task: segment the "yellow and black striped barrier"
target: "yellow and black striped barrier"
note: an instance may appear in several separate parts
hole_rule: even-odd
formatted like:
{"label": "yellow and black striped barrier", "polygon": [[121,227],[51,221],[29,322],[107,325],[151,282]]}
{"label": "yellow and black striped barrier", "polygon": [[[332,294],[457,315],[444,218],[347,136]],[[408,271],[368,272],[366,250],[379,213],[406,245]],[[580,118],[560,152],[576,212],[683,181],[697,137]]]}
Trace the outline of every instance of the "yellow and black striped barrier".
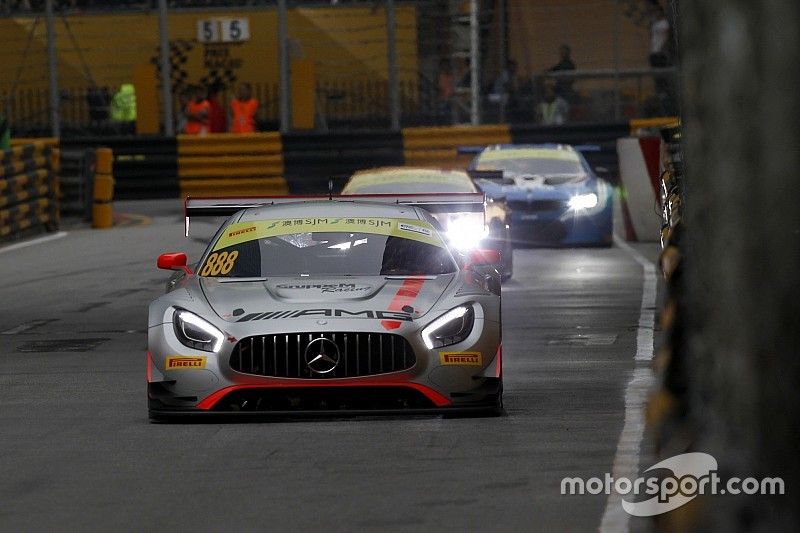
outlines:
{"label": "yellow and black striped barrier", "polygon": [[98,148],[95,153],[96,161],[93,185],[92,227],[98,229],[110,228],[113,224],[113,207],[114,189],[113,166],[113,151],[109,148]]}
{"label": "yellow and black striped barrier", "polygon": [[109,147],[114,151],[115,198],[120,199],[141,199],[246,195],[271,195],[327,192],[329,180],[333,178],[337,187],[343,184],[352,172],[367,168],[402,165],[441,168],[466,168],[474,155],[457,153],[460,146],[484,146],[496,144],[563,143],[578,145],[596,145],[598,150],[585,152],[589,164],[607,168],[611,177],[617,174],[616,140],[642,128],[655,128],[675,123],[673,116],[606,123],[572,123],[556,126],[533,124],[464,125],[408,127],[400,131],[318,132],[296,132],[283,135],[277,132],[242,134],[179,135],[175,137],[156,135],[141,135],[133,137],[85,137],[36,139],[36,143],[67,149]]}
{"label": "yellow and black striped barrier", "polygon": [[287,194],[288,190],[284,175],[283,147],[280,133],[255,133],[253,134],[214,134],[203,136],[179,135],[177,139],[178,173],[181,196],[203,197],[227,195],[276,195]]}
{"label": "yellow and black striped barrier", "polygon": [[486,126],[462,126],[418,127],[406,128],[402,129],[404,157],[406,165],[441,168],[466,168],[470,161],[475,156],[470,154],[464,155],[458,154],[458,146],[483,146],[495,144],[506,144],[512,142],[511,133],[509,125],[488,125]]}
{"label": "yellow and black striped barrier", "polygon": [[26,231],[40,227],[47,230],[53,230],[58,227],[59,219],[58,192],[58,181],[54,171],[53,148],[43,143],[24,145],[17,144],[8,150],[0,151],[0,238],[4,239],[16,236]]}

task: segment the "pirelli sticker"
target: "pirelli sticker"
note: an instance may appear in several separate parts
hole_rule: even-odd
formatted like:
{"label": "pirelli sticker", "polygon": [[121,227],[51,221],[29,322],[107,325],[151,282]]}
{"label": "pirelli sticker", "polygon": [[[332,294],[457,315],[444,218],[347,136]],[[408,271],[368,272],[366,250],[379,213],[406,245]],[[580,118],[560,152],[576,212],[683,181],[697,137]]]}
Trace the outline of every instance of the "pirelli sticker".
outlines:
{"label": "pirelli sticker", "polygon": [[249,241],[264,238],[310,232],[322,232],[365,233],[401,237],[441,247],[445,247],[431,225],[421,220],[392,218],[324,217],[315,218],[273,219],[234,223],[227,227],[216,243],[213,252]]}
{"label": "pirelli sticker", "polygon": [[482,366],[482,356],[481,352],[440,352],[439,357],[441,365],[478,366]]}
{"label": "pirelli sticker", "polygon": [[202,369],[206,368],[206,357],[200,356],[168,356],[166,360],[166,370],[179,370]]}

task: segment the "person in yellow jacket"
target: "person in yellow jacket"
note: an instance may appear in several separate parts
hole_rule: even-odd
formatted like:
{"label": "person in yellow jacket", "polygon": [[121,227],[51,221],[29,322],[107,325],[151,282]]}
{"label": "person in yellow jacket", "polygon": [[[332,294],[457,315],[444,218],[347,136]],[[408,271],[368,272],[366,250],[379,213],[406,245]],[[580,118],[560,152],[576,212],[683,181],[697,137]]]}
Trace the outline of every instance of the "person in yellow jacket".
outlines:
{"label": "person in yellow jacket", "polygon": [[121,85],[119,89],[114,95],[111,102],[111,120],[117,122],[135,122],[137,118],[136,97],[134,84],[127,83]]}

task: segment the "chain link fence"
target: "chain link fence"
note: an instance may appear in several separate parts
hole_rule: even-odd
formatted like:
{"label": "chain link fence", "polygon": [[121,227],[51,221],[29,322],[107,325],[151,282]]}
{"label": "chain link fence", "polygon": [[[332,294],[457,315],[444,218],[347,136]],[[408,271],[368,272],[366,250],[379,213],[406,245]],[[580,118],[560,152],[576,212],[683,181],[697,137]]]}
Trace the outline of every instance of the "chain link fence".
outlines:
{"label": "chain link fence", "polygon": [[[654,0],[396,0],[390,14],[388,0],[286,0],[286,54],[293,81],[285,85],[292,115],[286,129],[379,129],[400,126],[482,123],[563,123],[596,122],[673,114],[677,109],[674,55],[653,62],[651,23],[658,18]],[[142,81],[150,71],[149,87],[158,96],[159,43],[158,1],[56,0],[54,26],[59,115],[64,133],[132,133],[132,124],[112,120],[113,99],[122,85]],[[171,0],[168,17],[172,105],[179,117],[192,86],[212,87],[226,112],[240,82],[250,83],[260,104],[257,115],[259,129],[278,129],[281,124],[281,81],[278,0]],[[43,1],[0,1],[0,42],[9,58],[0,67],[0,111],[6,115],[16,135],[46,134],[51,127],[47,37]],[[238,40],[230,38],[232,20],[247,30]],[[301,113],[311,117],[298,126]],[[213,28],[211,35],[203,36],[203,28]]]}

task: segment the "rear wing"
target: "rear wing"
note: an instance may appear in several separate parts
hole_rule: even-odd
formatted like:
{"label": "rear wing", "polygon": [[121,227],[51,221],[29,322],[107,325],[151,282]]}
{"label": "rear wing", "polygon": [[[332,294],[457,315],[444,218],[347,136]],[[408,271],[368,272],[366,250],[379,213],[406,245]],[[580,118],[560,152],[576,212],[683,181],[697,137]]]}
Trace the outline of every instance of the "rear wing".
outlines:
{"label": "rear wing", "polygon": [[[465,145],[457,147],[457,154],[462,155],[476,155],[481,153],[489,146],[500,146],[498,145]],[[582,153],[593,152],[601,152],[601,146],[592,144],[580,144],[578,145],[571,145],[575,150]],[[514,145],[507,145],[510,147]]]}
{"label": "rear wing", "polygon": [[361,203],[366,202],[414,206],[422,208],[431,213],[484,212],[486,199],[483,192],[469,193],[392,194],[315,195],[275,196],[196,198],[187,197],[184,203],[185,235],[189,235],[190,219],[194,217],[207,217],[230,216],[243,209],[293,203],[320,201]]}

